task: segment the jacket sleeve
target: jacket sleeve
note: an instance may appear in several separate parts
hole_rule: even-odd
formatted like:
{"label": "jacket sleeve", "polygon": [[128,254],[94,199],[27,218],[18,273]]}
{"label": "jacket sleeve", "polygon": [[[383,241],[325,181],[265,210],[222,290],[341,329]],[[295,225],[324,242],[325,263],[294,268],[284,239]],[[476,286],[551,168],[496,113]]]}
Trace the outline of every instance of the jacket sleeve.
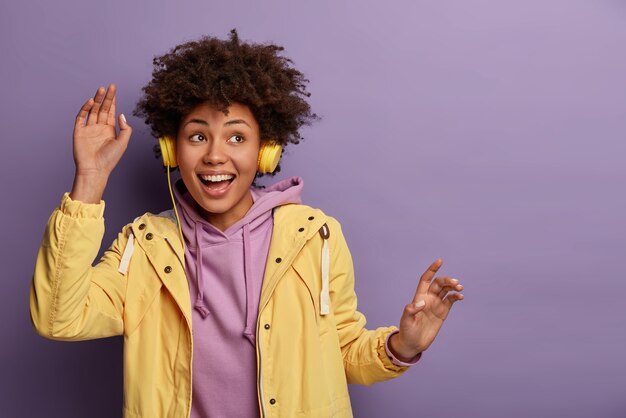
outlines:
{"label": "jacket sleeve", "polygon": [[396,327],[382,327],[371,331],[365,328],[366,320],[365,316],[357,310],[357,299],[354,289],[354,272],[352,260],[348,247],[338,222],[330,217],[328,224],[330,232],[329,244],[330,252],[330,272],[329,283],[331,304],[342,351],[343,361],[348,383],[353,383],[369,385],[373,383],[390,379],[398,376],[409,368],[394,364],[387,354],[385,345],[388,335],[396,330]]}
{"label": "jacket sleeve", "polygon": [[72,341],[99,338],[123,334],[123,315],[126,280],[124,275],[118,272],[119,261],[127,240],[126,227],[96,265],[91,266],[99,250],[104,232],[104,201],[97,204],[88,204],[72,200],[67,192],[63,197],[60,207],[54,210],[49,219],[38,254],[30,292],[30,309],[32,322],[38,333],[47,338]]}

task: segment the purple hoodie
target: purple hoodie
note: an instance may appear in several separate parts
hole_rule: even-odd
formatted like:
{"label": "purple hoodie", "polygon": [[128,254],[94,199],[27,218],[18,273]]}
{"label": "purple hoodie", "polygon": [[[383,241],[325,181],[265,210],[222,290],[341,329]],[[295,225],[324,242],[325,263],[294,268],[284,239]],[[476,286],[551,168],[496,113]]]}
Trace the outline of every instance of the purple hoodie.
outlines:
{"label": "purple hoodie", "polygon": [[301,202],[302,180],[296,176],[279,182],[265,189],[250,188],[254,203],[243,218],[222,232],[203,219],[196,209],[197,205],[189,193],[179,188],[182,184],[178,183],[175,192],[185,244],[185,261],[192,305],[193,349],[193,393],[191,417],[252,417],[260,415],[257,394],[255,334],[261,288],[273,227],[272,209],[282,205]]}

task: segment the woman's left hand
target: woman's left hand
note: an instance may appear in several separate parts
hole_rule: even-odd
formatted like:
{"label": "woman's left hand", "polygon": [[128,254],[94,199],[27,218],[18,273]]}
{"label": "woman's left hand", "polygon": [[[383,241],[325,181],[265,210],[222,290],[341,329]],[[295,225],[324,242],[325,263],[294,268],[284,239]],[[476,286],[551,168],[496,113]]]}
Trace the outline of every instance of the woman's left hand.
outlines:
{"label": "woman's left hand", "polygon": [[457,292],[463,291],[463,287],[458,280],[450,277],[434,277],[443,263],[440,258],[430,265],[426,272],[421,277],[415,295],[411,304],[406,305],[400,319],[399,332],[391,337],[389,344],[391,351],[400,361],[409,361],[418,354],[424,351],[431,345],[448,315],[454,302],[464,299],[463,295]]}

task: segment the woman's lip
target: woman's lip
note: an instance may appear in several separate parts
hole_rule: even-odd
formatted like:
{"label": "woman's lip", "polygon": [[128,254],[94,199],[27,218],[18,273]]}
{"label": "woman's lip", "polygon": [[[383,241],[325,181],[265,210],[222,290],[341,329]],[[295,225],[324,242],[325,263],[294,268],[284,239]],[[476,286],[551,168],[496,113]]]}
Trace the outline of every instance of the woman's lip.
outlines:
{"label": "woman's lip", "polygon": [[212,189],[208,187],[202,182],[199,183],[206,194],[213,198],[220,198],[224,196],[228,191],[230,189],[236,178],[234,178],[230,181],[224,181],[225,184],[228,184],[224,187],[219,188],[221,189]]}
{"label": "woman's lip", "polygon": [[209,172],[204,172],[198,173],[198,176],[208,176],[225,175],[229,175],[235,177],[235,174],[229,172],[219,171],[207,171]]}

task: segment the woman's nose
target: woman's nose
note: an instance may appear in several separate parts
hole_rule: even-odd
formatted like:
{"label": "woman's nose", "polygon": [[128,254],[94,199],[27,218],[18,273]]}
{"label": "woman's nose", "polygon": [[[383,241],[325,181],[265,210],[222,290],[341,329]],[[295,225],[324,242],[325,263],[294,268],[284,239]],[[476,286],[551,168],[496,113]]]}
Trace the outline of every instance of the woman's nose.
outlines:
{"label": "woman's nose", "polygon": [[227,159],[227,155],[221,144],[217,141],[212,141],[207,147],[206,151],[203,157],[203,162],[206,164],[219,164],[224,163]]}

